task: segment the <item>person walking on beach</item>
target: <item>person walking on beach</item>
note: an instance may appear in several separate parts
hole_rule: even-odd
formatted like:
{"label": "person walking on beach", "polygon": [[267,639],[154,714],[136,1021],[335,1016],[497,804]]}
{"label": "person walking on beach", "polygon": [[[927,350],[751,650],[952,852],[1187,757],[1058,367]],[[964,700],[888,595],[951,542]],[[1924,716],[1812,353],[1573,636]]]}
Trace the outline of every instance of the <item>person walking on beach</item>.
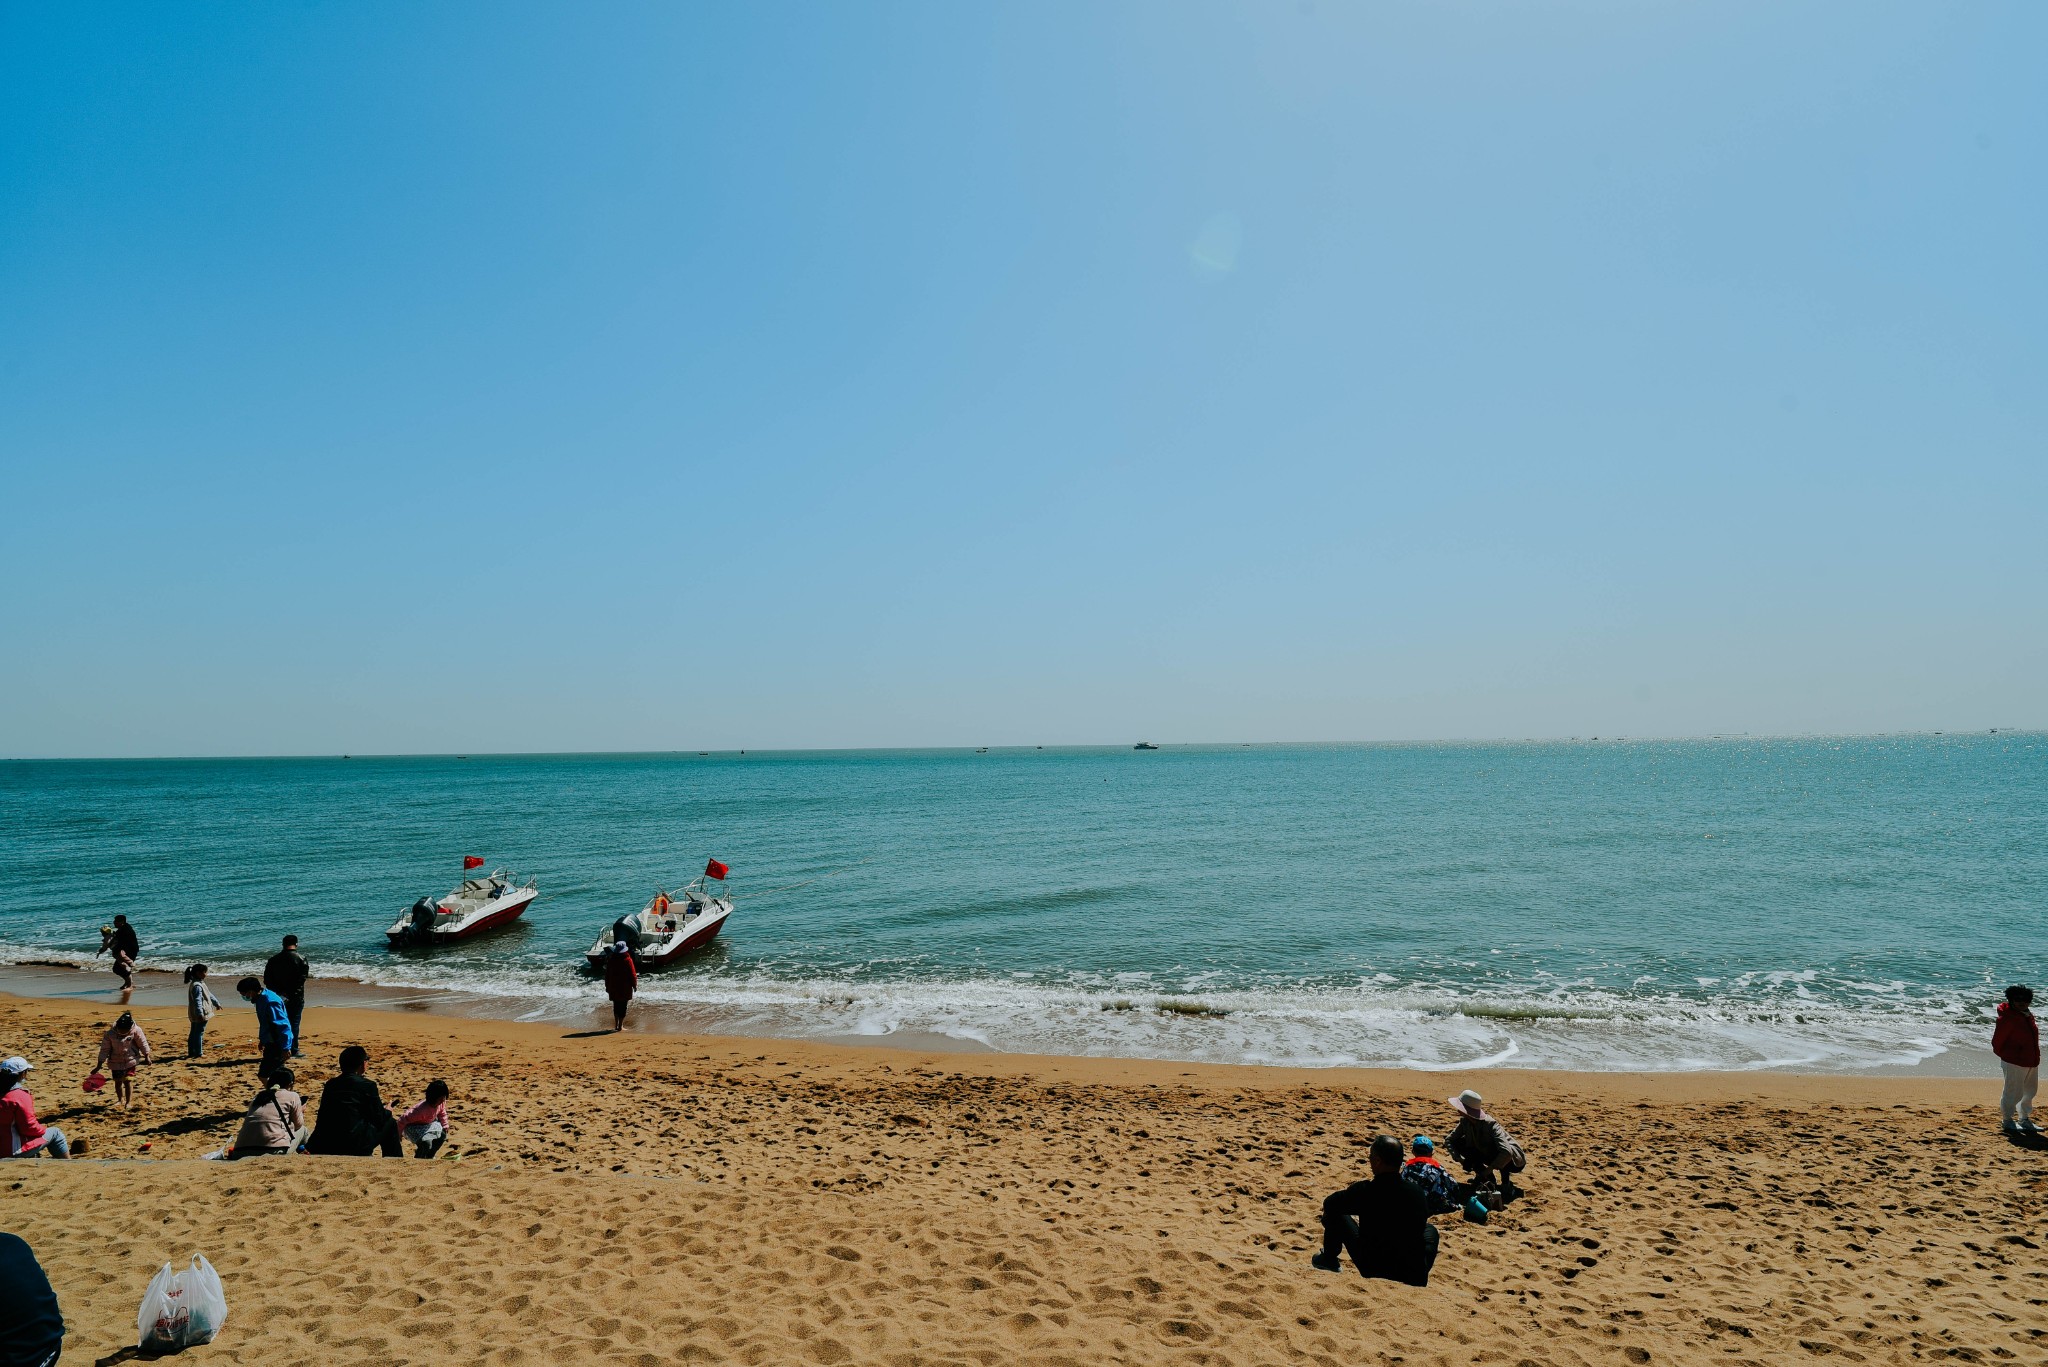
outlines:
{"label": "person walking on beach", "polygon": [[222,1005],[206,985],[207,964],[192,964],[186,971],[188,1018],[188,1059],[202,1058],[206,1026],[212,1015],[219,1011]]}
{"label": "person walking on beach", "polygon": [[1462,1116],[1446,1141],[1446,1148],[1474,1177],[1474,1185],[1479,1188],[1495,1187],[1498,1173],[1498,1188],[1503,1199],[1519,1194],[1511,1179],[1513,1174],[1524,1170],[1527,1161],[1524,1150],[1499,1121],[1485,1111],[1481,1096],[1468,1088],[1447,1103]]}
{"label": "person walking on beach", "polygon": [[285,934],[282,939],[282,949],[267,961],[262,975],[264,986],[274,992],[283,1000],[292,1033],[291,1056],[299,1056],[304,1045],[301,1023],[305,997],[305,987],[310,975],[310,965],[298,950],[298,937],[294,934]]}
{"label": "person walking on beach", "polygon": [[615,940],[605,956],[604,967],[605,988],[612,1005],[615,1032],[622,1031],[628,1006],[637,989],[638,970],[630,948],[626,943]]}
{"label": "person walking on beach", "polygon": [[42,1125],[36,1117],[32,1098],[25,1085],[26,1074],[35,1067],[25,1057],[13,1056],[0,1061],[0,1138],[5,1147],[0,1157],[13,1158],[48,1156],[60,1159],[68,1158],[70,1154],[67,1138],[58,1127]]}
{"label": "person walking on beach", "polygon": [[2038,1135],[2043,1132],[2032,1117],[2038,1086],[2040,1051],[2037,1022],[2031,1012],[2033,991],[2023,984],[2007,987],[2005,1002],[1998,1007],[1991,1050],[1999,1058],[2005,1079],[2001,1100],[2002,1128],[2007,1135]]}
{"label": "person walking on beach", "polygon": [[295,1076],[291,1068],[279,1066],[272,1074],[264,1088],[258,1092],[248,1108],[233,1145],[225,1156],[231,1160],[254,1156],[289,1154],[308,1139],[303,1100],[295,1090]]}
{"label": "person walking on beach", "polygon": [[110,1073],[115,1085],[116,1096],[125,1110],[132,1105],[132,1077],[136,1068],[151,1061],[151,1052],[146,1035],[130,1013],[124,1011],[102,1037],[94,1071],[98,1071],[103,1067]]}
{"label": "person walking on beach", "polygon": [[113,925],[102,927],[102,944],[95,956],[111,952],[113,956],[112,970],[121,980],[124,994],[134,989],[133,970],[139,955],[139,939],[124,915],[116,914]]}
{"label": "person walking on beach", "polygon": [[1425,1286],[1438,1251],[1439,1233],[1430,1223],[1425,1195],[1401,1175],[1403,1152],[1399,1140],[1383,1134],[1375,1139],[1368,1153],[1373,1179],[1356,1183],[1327,1197],[1322,1206],[1323,1248],[1310,1262],[1322,1271],[1341,1271],[1340,1251],[1349,1252],[1361,1276],[1398,1281],[1417,1286]]}
{"label": "person walking on beach", "polygon": [[338,1062],[342,1073],[324,1085],[313,1131],[306,1143],[307,1153],[367,1157],[380,1148],[386,1157],[403,1157],[402,1142],[397,1120],[383,1103],[377,1085],[365,1075],[368,1053],[359,1045],[342,1049]]}
{"label": "person walking on beach", "polygon": [[258,1071],[259,1080],[267,1082],[276,1069],[282,1067],[296,1042],[284,1002],[277,994],[264,987],[260,980],[252,976],[246,976],[237,983],[237,993],[255,1008],[258,1020],[261,1055]]}

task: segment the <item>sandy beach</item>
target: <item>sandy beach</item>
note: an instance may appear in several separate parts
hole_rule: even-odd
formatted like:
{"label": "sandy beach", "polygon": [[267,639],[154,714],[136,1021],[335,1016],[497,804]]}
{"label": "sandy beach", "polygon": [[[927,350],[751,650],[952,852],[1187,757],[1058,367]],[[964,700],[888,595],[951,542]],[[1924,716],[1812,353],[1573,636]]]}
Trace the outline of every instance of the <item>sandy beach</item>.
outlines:
{"label": "sandy beach", "polygon": [[[204,1251],[225,1276],[231,1320],[203,1360],[240,1363],[960,1363],[1578,1363],[1991,1360],[2048,1363],[2048,1262],[2040,1253],[2048,1158],[1999,1136],[1993,1094],[1981,1080],[1763,1075],[1329,1072],[848,1048],[782,1041],[580,1031],[386,1011],[316,1009],[300,1087],[315,1098],[341,1044],[365,1044],[387,1099],[408,1105],[434,1075],[453,1083],[454,1158],[198,1160],[228,1140],[254,1086],[252,1014],[235,1006],[213,1026],[213,1052],[197,1067],[182,1061],[183,1014],[147,1007],[137,1014],[167,1061],[141,1070],[132,1113],[80,1093],[109,1004],[0,997],[0,1047],[32,1057],[41,1112],[90,1147],[87,1162],[28,1161],[3,1170],[0,1222],[37,1248],[65,1305],[68,1363],[105,1362],[133,1343],[135,1307],[155,1266]],[[1427,1289],[1311,1270],[1320,1197],[1360,1175],[1373,1134],[1447,1131],[1446,1094],[1473,1084],[1532,1151],[1525,1196],[1482,1227],[1442,1218],[1443,1250]]]}

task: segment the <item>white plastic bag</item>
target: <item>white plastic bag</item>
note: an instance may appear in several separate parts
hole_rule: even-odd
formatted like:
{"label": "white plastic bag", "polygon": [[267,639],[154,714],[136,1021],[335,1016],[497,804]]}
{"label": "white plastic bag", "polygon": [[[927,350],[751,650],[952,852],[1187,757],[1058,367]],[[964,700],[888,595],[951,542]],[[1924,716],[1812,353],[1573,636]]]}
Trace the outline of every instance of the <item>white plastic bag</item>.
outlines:
{"label": "white plastic bag", "polygon": [[195,1253],[188,1268],[180,1272],[167,1261],[149,1283],[138,1313],[138,1347],[152,1353],[172,1352],[211,1341],[224,1324],[227,1312],[223,1288],[218,1273],[204,1257]]}

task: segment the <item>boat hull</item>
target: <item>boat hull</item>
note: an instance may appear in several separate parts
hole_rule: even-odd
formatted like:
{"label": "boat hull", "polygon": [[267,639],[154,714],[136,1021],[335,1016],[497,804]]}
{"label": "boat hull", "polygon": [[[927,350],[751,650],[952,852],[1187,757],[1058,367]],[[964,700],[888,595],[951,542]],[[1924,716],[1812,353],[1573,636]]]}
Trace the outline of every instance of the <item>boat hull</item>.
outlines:
{"label": "boat hull", "polygon": [[393,947],[452,943],[504,928],[519,918],[538,896],[534,889],[518,889],[497,899],[480,912],[451,927],[436,927],[422,936],[396,930],[386,931]]}
{"label": "boat hull", "polygon": [[[671,966],[709,946],[719,933],[731,913],[729,906],[703,913],[686,924],[682,932],[657,950],[644,950],[635,954],[635,963],[641,971],[657,970]],[[592,969],[602,970],[605,954],[595,948],[585,956]]]}

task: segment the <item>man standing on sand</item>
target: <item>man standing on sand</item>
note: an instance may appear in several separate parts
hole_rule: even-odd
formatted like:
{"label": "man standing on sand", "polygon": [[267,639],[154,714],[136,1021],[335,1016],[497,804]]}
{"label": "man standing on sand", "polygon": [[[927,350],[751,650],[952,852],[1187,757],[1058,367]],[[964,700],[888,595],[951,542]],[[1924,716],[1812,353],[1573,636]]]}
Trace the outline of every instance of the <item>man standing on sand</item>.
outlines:
{"label": "man standing on sand", "polygon": [[1464,1167],[1473,1173],[1476,1187],[1494,1187],[1498,1172],[1498,1187],[1504,1199],[1519,1194],[1511,1182],[1512,1174],[1525,1170],[1527,1160],[1523,1149],[1498,1120],[1486,1112],[1480,1094],[1468,1089],[1447,1102],[1462,1117],[1447,1139],[1446,1148]]}
{"label": "man standing on sand", "polygon": [[1368,1155],[1374,1178],[1337,1191],[1325,1200],[1322,1207],[1323,1249],[1310,1260],[1317,1269],[1333,1272],[1341,1271],[1340,1250],[1349,1252],[1361,1276],[1399,1281],[1416,1286],[1426,1285],[1438,1250],[1439,1232],[1429,1223],[1426,1197],[1401,1175],[1403,1151],[1399,1140],[1383,1134],[1374,1140]]}
{"label": "man standing on sand", "polygon": [[237,983],[237,993],[255,1008],[259,1025],[259,1043],[261,1051],[258,1074],[259,1080],[268,1083],[273,1073],[284,1065],[296,1042],[284,1001],[274,992],[264,987],[259,979],[249,975]]}
{"label": "man standing on sand", "polygon": [[292,1036],[291,1055],[295,1057],[301,1053],[302,1045],[301,1021],[305,997],[305,986],[310,974],[309,962],[298,952],[298,937],[294,934],[283,935],[281,950],[267,961],[263,974],[263,985],[282,998],[290,1024]]}
{"label": "man standing on sand", "polygon": [[2040,1052],[2037,1023],[2031,1012],[2033,993],[2027,986],[2015,985],[2006,989],[2006,1001],[1998,1007],[1992,1045],[1993,1053],[1999,1058],[2005,1079],[2001,1102],[2002,1128],[2007,1135],[2041,1135],[2042,1129],[2031,1119],[2038,1086]]}

